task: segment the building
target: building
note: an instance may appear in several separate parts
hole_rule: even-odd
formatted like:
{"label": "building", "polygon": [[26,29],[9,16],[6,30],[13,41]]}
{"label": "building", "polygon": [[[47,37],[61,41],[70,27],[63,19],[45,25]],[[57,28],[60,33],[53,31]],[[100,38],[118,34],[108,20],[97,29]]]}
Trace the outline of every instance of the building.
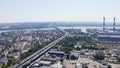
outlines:
{"label": "building", "polygon": [[111,32],[113,33],[107,32],[109,33],[101,33],[103,34],[99,33],[98,36],[98,40],[103,41],[111,41],[116,42],[120,42],[120,33],[115,32],[117,33],[115,33]]}
{"label": "building", "polygon": [[57,58],[54,58],[45,56],[40,59],[46,61],[56,62],[57,60]]}
{"label": "building", "polygon": [[0,60],[0,64],[7,64],[8,60],[7,57],[2,57]]}
{"label": "building", "polygon": [[80,63],[76,63],[75,66],[75,68],[82,68],[81,64]]}
{"label": "building", "polygon": [[58,51],[49,51],[48,54],[51,55],[55,55],[61,57],[62,57],[66,54],[64,52]]}
{"label": "building", "polygon": [[101,65],[100,64],[100,68],[108,68],[108,62],[107,62],[104,60],[100,61]]}
{"label": "building", "polygon": [[40,66],[50,66],[52,64],[51,61],[40,61]]}
{"label": "building", "polygon": [[61,63],[59,62],[50,66],[52,67],[50,68],[63,68],[63,65],[59,64]]}
{"label": "building", "polygon": [[114,16],[113,23],[113,29],[106,29],[105,26],[105,16],[103,19],[103,30],[99,30],[97,31],[98,33],[98,40],[103,41],[109,41],[116,42],[120,42],[120,31],[117,31],[115,27],[115,23],[116,25],[115,21],[115,17]]}

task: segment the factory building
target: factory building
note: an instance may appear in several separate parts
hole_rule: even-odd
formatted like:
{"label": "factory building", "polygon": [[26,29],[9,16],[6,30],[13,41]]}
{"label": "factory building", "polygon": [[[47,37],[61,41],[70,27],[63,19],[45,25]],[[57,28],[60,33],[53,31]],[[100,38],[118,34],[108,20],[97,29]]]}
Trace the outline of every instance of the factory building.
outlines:
{"label": "factory building", "polygon": [[113,23],[113,29],[111,30],[112,29],[107,29],[106,31],[105,24],[105,16],[103,19],[103,30],[99,31],[98,32],[98,40],[103,41],[107,41],[120,42],[120,31],[116,31],[115,24],[115,18],[114,16]]}

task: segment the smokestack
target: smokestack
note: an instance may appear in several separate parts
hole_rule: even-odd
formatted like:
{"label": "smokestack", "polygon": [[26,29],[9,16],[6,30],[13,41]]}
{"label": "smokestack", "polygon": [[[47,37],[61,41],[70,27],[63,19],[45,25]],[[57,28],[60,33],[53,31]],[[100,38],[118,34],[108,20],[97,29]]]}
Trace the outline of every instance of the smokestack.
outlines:
{"label": "smokestack", "polygon": [[114,18],[113,27],[113,31],[115,31],[115,16]]}
{"label": "smokestack", "polygon": [[103,17],[103,31],[105,31],[105,17]]}

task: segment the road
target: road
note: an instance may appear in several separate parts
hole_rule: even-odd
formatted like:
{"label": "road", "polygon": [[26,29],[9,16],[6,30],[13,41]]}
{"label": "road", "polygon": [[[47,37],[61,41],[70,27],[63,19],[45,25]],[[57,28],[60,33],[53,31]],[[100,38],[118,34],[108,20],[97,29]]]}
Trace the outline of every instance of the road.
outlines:
{"label": "road", "polygon": [[54,46],[56,45],[54,44],[56,44],[62,40],[67,36],[68,36],[68,33],[63,30],[60,31],[63,31],[65,34],[64,35],[54,41],[43,48],[33,54],[22,61],[18,64],[14,65],[13,68],[23,68],[23,66],[26,66],[24,65],[29,64],[34,61],[38,58],[44,54],[50,49]]}

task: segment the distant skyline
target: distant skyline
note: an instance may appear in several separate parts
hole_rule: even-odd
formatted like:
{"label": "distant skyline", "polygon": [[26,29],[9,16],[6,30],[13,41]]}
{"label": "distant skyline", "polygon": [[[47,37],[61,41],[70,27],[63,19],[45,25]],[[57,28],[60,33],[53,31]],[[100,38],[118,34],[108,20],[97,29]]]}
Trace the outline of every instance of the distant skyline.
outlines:
{"label": "distant skyline", "polygon": [[116,21],[117,23],[120,22],[120,0],[0,0],[0,23],[5,23],[26,22],[102,22],[103,17],[106,17],[106,22],[113,22],[113,17],[116,17]]}

